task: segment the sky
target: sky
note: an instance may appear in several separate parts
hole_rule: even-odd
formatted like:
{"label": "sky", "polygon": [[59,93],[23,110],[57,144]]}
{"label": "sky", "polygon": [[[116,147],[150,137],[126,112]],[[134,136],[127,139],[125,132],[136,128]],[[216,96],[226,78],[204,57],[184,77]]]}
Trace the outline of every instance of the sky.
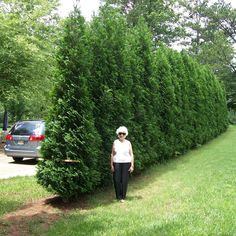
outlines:
{"label": "sky", "polygon": [[[100,0],[77,0],[79,3],[82,15],[87,19],[85,20],[90,20],[94,12],[95,14],[98,12]],[[68,16],[69,12],[73,9],[73,4],[77,1],[75,0],[60,0],[61,6],[60,4],[59,10],[59,14],[64,17]],[[234,0],[224,0],[227,2],[231,2],[231,5],[236,8],[236,1]]]}
{"label": "sky", "polygon": [[[100,0],[80,0],[79,3],[79,4],[81,11],[82,15],[88,20],[90,20],[94,12],[95,14],[97,13],[99,8]],[[73,9],[74,3],[77,1],[75,0],[60,0],[59,14],[64,17],[68,16],[69,12]]]}

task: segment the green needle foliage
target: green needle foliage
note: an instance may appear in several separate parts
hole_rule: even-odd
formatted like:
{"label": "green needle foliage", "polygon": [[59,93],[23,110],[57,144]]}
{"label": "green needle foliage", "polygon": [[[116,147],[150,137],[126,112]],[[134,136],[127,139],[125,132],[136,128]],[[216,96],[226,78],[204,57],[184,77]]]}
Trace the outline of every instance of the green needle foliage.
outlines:
{"label": "green needle foliage", "polygon": [[[54,106],[47,123],[47,139],[43,145],[42,152],[46,159],[39,165],[38,178],[40,183],[47,186],[50,190],[54,190],[61,195],[66,197],[70,197],[82,192],[91,191],[100,181],[100,173],[98,168],[98,164],[100,153],[99,149],[101,141],[94,125],[93,110],[93,104],[89,96],[88,81],[90,77],[90,58],[88,44],[88,40],[85,23],[79,12],[75,11],[65,25],[65,34],[60,46],[58,54],[59,74],[59,80],[54,92],[53,102]],[[61,161],[66,159],[80,161],[71,164]]]}
{"label": "green needle foliage", "polygon": [[[64,35],[61,41],[57,56],[58,66],[58,81],[53,94],[53,107],[47,122],[46,140],[43,145],[42,152],[45,159],[40,163],[37,174],[38,182],[50,190],[59,194],[65,198],[70,198],[85,192],[90,192],[99,186],[105,185],[111,181],[109,162],[112,143],[115,138],[115,129],[121,125],[127,126],[130,132],[129,137],[134,147],[135,159],[135,169],[137,173],[155,163],[168,160],[210,140],[226,130],[227,126],[227,113],[225,97],[225,92],[220,83],[209,70],[184,54],[180,54],[161,45],[156,47],[150,31],[142,19],[131,29],[124,16],[112,7],[105,6],[90,24],[86,24],[77,9],[67,20],[64,29]],[[69,159],[76,162],[64,162]]]}

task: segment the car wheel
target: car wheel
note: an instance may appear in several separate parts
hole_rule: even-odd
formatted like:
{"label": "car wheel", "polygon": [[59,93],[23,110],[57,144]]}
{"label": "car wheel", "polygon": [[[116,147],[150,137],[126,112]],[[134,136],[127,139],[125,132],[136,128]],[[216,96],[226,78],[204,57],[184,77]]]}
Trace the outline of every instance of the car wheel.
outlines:
{"label": "car wheel", "polygon": [[12,157],[15,162],[21,162],[23,159],[23,157]]}

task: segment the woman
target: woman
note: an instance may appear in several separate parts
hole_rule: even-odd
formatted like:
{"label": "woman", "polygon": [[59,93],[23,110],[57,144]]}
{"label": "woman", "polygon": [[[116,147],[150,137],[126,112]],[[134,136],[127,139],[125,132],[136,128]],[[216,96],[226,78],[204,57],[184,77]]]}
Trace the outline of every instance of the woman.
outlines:
{"label": "woman", "polygon": [[112,147],[111,160],[111,169],[113,173],[113,177],[116,196],[117,200],[120,200],[122,203],[126,197],[126,195],[128,184],[129,173],[133,172],[134,168],[134,161],[132,147],[130,141],[126,140],[127,134],[128,136],[128,131],[126,127],[122,126],[116,130],[116,134],[118,135],[118,139],[115,140]]}

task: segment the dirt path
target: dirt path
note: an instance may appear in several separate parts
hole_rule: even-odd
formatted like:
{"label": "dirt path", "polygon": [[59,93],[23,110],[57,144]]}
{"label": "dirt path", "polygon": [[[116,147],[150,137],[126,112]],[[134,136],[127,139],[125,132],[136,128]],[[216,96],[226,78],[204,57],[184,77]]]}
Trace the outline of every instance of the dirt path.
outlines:
{"label": "dirt path", "polygon": [[39,227],[46,231],[50,225],[52,223],[57,220],[61,216],[62,212],[67,211],[68,205],[64,204],[60,197],[52,196],[53,197],[45,198],[40,200],[26,205],[14,212],[9,213],[3,216],[2,219],[6,228],[7,236],[30,236],[30,223],[35,222],[41,226]]}
{"label": "dirt path", "polygon": [[7,232],[5,236],[31,236],[30,229],[30,225],[37,224],[42,231],[46,232],[51,224],[56,221],[66,213],[67,213],[73,209],[79,208],[84,210],[88,209],[87,201],[85,196],[81,196],[80,201],[67,202],[63,202],[62,198],[54,195],[55,196],[48,197],[25,205],[16,211],[7,214],[2,217],[0,223],[0,227],[5,227]]}

